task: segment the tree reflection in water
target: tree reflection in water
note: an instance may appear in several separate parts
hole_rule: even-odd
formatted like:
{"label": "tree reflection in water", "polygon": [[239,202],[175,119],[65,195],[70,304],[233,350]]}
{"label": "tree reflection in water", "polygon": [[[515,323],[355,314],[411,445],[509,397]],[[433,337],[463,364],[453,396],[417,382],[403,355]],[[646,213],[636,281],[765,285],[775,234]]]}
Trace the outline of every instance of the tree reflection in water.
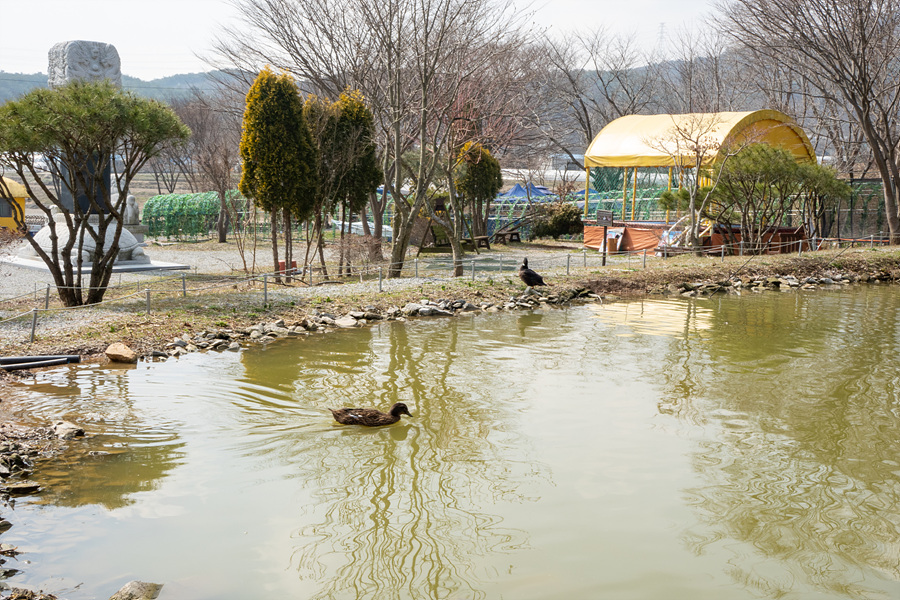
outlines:
{"label": "tree reflection in water", "polygon": [[[876,287],[833,295],[769,294],[762,297],[721,300],[710,338],[695,336],[673,341],[667,363],[661,370],[667,382],[666,413],[704,424],[712,431],[693,456],[695,469],[709,484],[689,490],[689,501],[703,518],[703,524],[685,533],[685,541],[698,555],[716,549],[733,555],[727,568],[736,581],[767,596],[778,597],[791,591],[798,580],[841,597],[881,597],[870,581],[873,576],[900,581],[900,399],[895,361],[899,351],[896,297]],[[748,542],[756,551],[747,556],[729,540]]]}
{"label": "tree reflection in water", "polygon": [[[248,379],[257,379],[261,368],[275,381],[271,368],[293,383],[294,399],[308,411],[318,406],[322,426],[300,436],[287,429],[263,443],[269,451],[290,452],[299,478],[307,481],[317,505],[303,508],[303,522],[314,522],[296,532],[296,547],[292,561],[300,576],[323,582],[316,598],[486,598],[481,582],[496,578],[497,572],[480,566],[489,555],[508,553],[526,545],[526,533],[504,527],[500,511],[501,504],[528,502],[528,481],[542,476],[541,467],[527,459],[527,445],[515,431],[515,407],[508,404],[509,390],[497,396],[491,373],[472,368],[460,369],[454,362],[471,359],[458,355],[459,326],[431,329],[422,322],[412,331],[401,324],[387,324],[365,331],[354,331],[342,342],[337,335],[322,343],[313,337],[305,342],[291,366],[273,366],[263,355],[244,357]],[[350,406],[389,406],[396,401],[406,402],[414,416],[394,426],[372,429],[333,425],[325,407]]]}

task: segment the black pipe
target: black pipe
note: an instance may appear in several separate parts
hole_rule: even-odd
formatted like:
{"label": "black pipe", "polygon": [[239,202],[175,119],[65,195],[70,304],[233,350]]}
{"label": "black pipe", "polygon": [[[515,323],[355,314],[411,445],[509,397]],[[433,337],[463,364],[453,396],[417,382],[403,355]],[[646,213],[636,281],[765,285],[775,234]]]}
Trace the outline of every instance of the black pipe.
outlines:
{"label": "black pipe", "polygon": [[49,360],[64,360],[64,363],[58,363],[61,364],[72,362],[76,363],[80,361],[80,355],[48,355],[44,356],[30,356],[8,357],[0,357],[0,366],[5,365],[11,365]]}
{"label": "black pipe", "polygon": [[44,360],[29,362],[21,362],[13,364],[0,364],[0,368],[6,371],[10,371],[36,368],[54,366],[66,364],[69,362],[64,356],[60,358],[51,358]]}

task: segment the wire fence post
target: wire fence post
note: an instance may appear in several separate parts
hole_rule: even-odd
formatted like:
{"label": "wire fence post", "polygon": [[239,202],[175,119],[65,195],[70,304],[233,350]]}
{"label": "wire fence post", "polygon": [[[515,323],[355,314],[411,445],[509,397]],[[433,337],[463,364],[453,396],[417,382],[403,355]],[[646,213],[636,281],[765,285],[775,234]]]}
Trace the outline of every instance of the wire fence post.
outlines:
{"label": "wire fence post", "polygon": [[414,261],[414,265],[415,271],[414,269],[415,278],[419,278],[419,260],[417,257]]}
{"label": "wire fence post", "polygon": [[798,257],[802,256],[802,252],[803,242],[801,239],[798,243]]}
{"label": "wire fence post", "polygon": [[566,257],[566,275],[569,276],[570,274],[570,263],[571,255],[567,254]]}
{"label": "wire fence post", "polygon": [[37,309],[33,307],[32,312],[32,324],[30,338],[30,343],[33,343],[35,339],[35,333],[37,321]]}
{"label": "wire fence post", "polygon": [[181,273],[182,285],[183,298],[186,298],[186,277],[184,273]]}
{"label": "wire fence post", "polygon": [[308,264],[309,276],[309,286],[312,287],[313,285],[313,268],[311,263],[309,266]]}
{"label": "wire fence post", "polygon": [[583,258],[583,267],[586,268],[587,266],[587,262],[586,249],[583,248],[582,252]]}
{"label": "wire fence post", "polygon": [[503,270],[503,256],[499,257],[499,271],[502,275]]}
{"label": "wire fence post", "polygon": [[146,301],[146,311],[148,315],[150,314],[151,310],[150,289],[145,289]]}
{"label": "wire fence post", "polygon": [[263,273],[264,293],[264,305],[268,304],[267,283],[267,273]]}
{"label": "wire fence post", "polygon": [[743,256],[744,254],[744,242],[742,239],[739,243],[739,248],[740,256]]}
{"label": "wire fence post", "polygon": [[379,266],[379,271],[378,288],[379,292],[383,292],[383,267]]}
{"label": "wire fence post", "polygon": [[725,245],[724,240],[721,246],[721,262],[724,262],[725,254]]}
{"label": "wire fence post", "polygon": [[874,234],[871,234],[870,237],[870,249],[873,249],[874,247]]}
{"label": "wire fence post", "polygon": [[47,284],[46,290],[45,297],[44,309],[47,310],[49,307],[50,286],[50,284]]}
{"label": "wire fence post", "polygon": [[471,262],[471,279],[474,283],[475,280],[476,266],[474,258]]}
{"label": "wire fence post", "polygon": [[645,248],[643,251],[643,268],[646,269],[647,263],[647,251]]}

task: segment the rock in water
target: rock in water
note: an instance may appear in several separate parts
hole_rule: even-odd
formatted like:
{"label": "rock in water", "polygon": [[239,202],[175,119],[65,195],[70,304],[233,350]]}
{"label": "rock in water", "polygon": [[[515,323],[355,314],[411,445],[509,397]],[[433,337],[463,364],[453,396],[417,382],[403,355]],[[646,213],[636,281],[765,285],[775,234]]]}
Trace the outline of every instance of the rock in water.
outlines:
{"label": "rock in water", "polygon": [[82,428],[70,422],[61,420],[54,422],[52,429],[57,438],[67,440],[77,437],[85,436],[85,430]]}
{"label": "rock in water", "polygon": [[126,584],[109,599],[112,600],[153,600],[157,598],[163,585],[159,584],[138,581],[134,580]]}
{"label": "rock in water", "polygon": [[105,352],[106,356],[113,362],[128,363],[137,363],[137,354],[131,349],[123,343],[118,342],[110,345]]}

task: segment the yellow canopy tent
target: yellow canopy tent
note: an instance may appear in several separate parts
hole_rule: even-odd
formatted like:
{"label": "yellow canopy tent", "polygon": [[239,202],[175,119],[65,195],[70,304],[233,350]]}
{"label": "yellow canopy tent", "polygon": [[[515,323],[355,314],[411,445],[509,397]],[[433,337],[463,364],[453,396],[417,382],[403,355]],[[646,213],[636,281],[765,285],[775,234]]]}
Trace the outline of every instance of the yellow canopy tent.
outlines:
{"label": "yellow canopy tent", "polygon": [[[782,146],[796,156],[798,160],[815,161],[815,152],[803,130],[786,114],[773,110],[760,110],[749,112],[695,113],[676,115],[628,115],[612,121],[598,133],[589,146],[584,157],[585,167],[666,167],[675,166],[694,157],[686,138],[699,137],[713,149],[705,154],[702,165],[713,164],[723,151],[749,143],[768,143],[774,146]],[[686,133],[679,135],[678,129]]]}
{"label": "yellow canopy tent", "polygon": [[6,198],[12,197],[12,201],[16,203],[21,214],[24,214],[25,202],[28,197],[27,191],[24,185],[7,178],[0,177],[0,229],[4,228],[14,230],[18,227],[13,216],[13,208]]}
{"label": "yellow canopy tent", "polygon": [[[612,121],[597,134],[586,151],[584,159],[588,184],[585,190],[585,217],[587,217],[591,167],[634,168],[635,174],[633,186],[636,187],[637,167],[670,167],[670,181],[672,168],[677,166],[693,168],[698,154],[695,149],[699,143],[704,149],[699,153],[701,166],[713,165],[725,153],[753,143],[764,143],[785,148],[800,161],[816,162],[815,152],[804,131],[787,115],[775,110],[759,110],[747,112],[692,113],[687,114],[629,115]],[[622,209],[624,217],[628,178],[626,173]],[[635,188],[632,192],[632,219],[634,215]]]}

